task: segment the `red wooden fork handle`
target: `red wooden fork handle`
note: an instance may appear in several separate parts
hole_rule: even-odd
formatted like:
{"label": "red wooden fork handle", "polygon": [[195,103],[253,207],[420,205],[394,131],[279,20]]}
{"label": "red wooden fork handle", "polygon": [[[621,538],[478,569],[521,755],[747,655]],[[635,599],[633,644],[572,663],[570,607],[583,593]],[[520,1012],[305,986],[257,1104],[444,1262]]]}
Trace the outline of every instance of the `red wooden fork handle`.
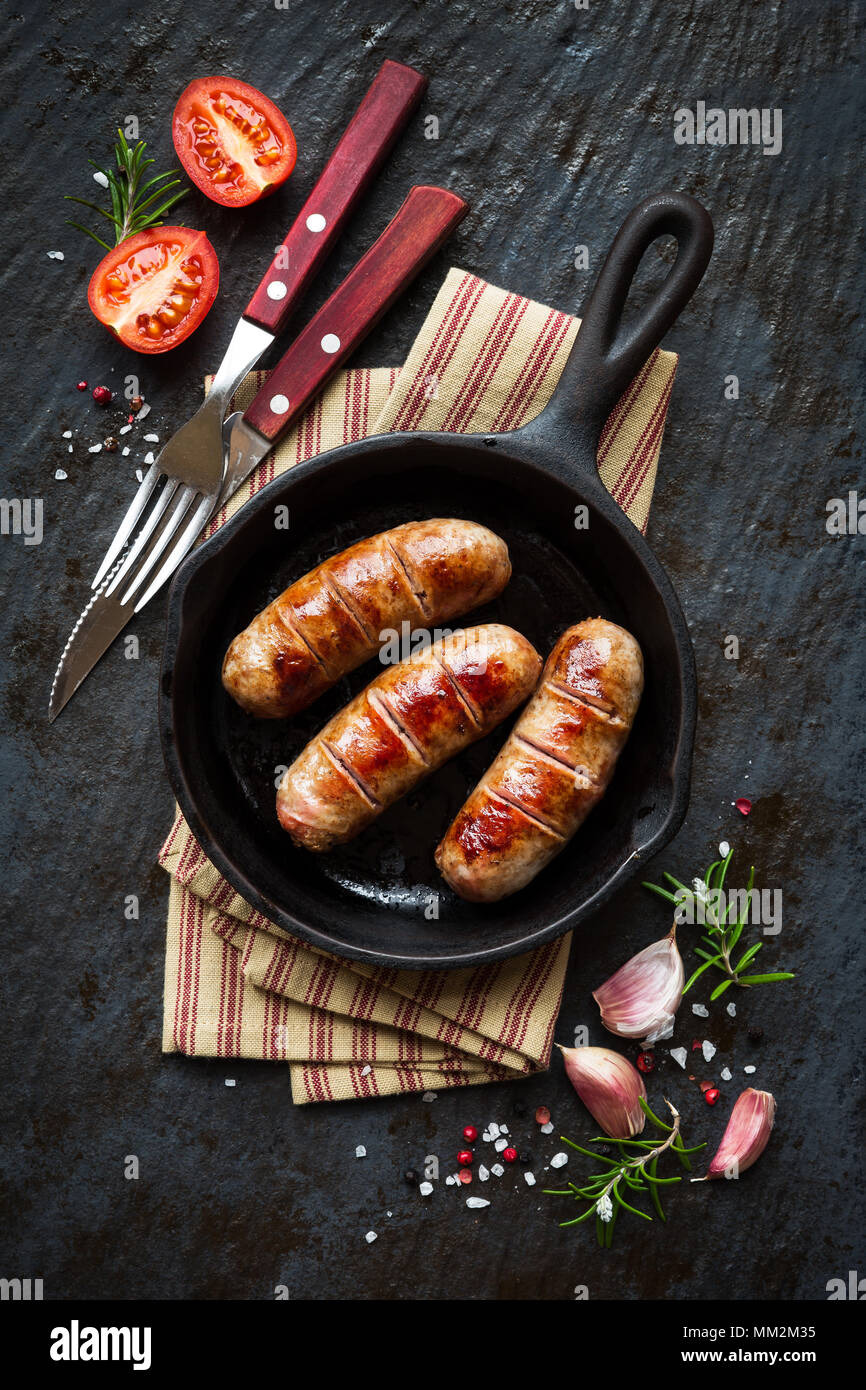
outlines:
{"label": "red wooden fork handle", "polygon": [[245,310],[244,317],[274,334],[278,334],[344,227],[356,203],[375,176],[427,87],[426,77],[409,67],[386,59],[277,253],[270,267]]}
{"label": "red wooden fork handle", "polygon": [[438,187],[415,186],[386,229],[290,347],[244,414],[244,421],[273,443],[286,431],[464,217],[469,206],[456,195]]}

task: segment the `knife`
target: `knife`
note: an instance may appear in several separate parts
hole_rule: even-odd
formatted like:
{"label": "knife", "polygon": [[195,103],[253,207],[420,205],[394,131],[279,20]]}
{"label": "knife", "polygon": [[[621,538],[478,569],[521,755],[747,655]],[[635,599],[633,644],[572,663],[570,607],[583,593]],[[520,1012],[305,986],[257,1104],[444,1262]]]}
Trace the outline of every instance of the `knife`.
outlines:
{"label": "knife", "polygon": [[[465,216],[469,206],[454,193],[435,187],[415,186],[383,233],[293,342],[245,412],[236,412],[225,420],[220,438],[225,460],[222,488],[210,516],[214,516],[285,433]],[[131,605],[120,604],[118,591],[106,593],[124,557],[120,553],[102,577],[70,635],[55,675],[49,703],[49,720],[53,721],[132,616]],[[139,610],[158,586],[156,579],[135,608]]]}

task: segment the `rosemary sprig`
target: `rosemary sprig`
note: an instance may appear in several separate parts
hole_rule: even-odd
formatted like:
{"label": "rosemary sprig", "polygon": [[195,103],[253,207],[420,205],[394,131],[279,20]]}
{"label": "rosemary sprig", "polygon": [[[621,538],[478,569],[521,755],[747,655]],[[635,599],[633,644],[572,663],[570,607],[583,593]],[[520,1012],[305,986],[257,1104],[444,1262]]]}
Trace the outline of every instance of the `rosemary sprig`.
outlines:
{"label": "rosemary sprig", "polygon": [[[83,198],[66,195],[65,200],[78,203],[92,210],[113,224],[116,246],[130,236],[151,227],[162,225],[162,217],[189,191],[187,187],[166,197],[170,190],[180,187],[180,179],[172,177],[179,171],[171,170],[144,180],[145,172],[155,161],[145,157],[145,142],[141,140],[131,149],[122,131],[118,130],[118,142],[114,148],[117,170],[105,169],[91,160],[87,161],[107,179],[111,203],[110,212]],[[112,249],[110,245],[87,227],[70,220],[68,224],[83,232],[107,250]]]}
{"label": "rosemary sprig", "polygon": [[719,969],[726,977],[711,993],[710,1000],[715,1000],[732,985],[747,988],[759,984],[796,978],[792,972],[752,974],[745,973],[763,946],[764,942],[757,942],[748,947],[738,961],[734,962],[733,955],[749,916],[755,871],[751,866],[743,909],[734,921],[732,914],[737,904],[734,898],[721,909],[725,879],[734,851],[730,849],[725,857],[712,863],[702,878],[695,878],[691,889],[669,873],[663,872],[663,878],[675,888],[676,892],[645,881],[643,886],[674,905],[679,913],[689,902],[696,909],[701,908],[707,934],[700,938],[709,951],[695,946],[695,952],[703,962],[688,979],[683,990],[684,995],[702,974],[711,967]]}
{"label": "rosemary sprig", "polygon": [[681,1118],[673,1103],[665,1099],[674,1121],[669,1126],[654,1114],[645,1100],[640,1099],[641,1106],[650,1122],[667,1136],[661,1144],[651,1140],[611,1140],[606,1136],[597,1136],[588,1142],[595,1144],[614,1144],[619,1152],[617,1160],[583,1147],[561,1135],[561,1141],[573,1149],[607,1166],[599,1173],[590,1174],[581,1186],[570,1182],[566,1189],[544,1189],[545,1194],[566,1196],[588,1204],[580,1216],[560,1223],[562,1227],[580,1224],[595,1215],[597,1240],[602,1249],[611,1247],[615,1223],[620,1212],[624,1210],[651,1222],[653,1217],[632,1204],[631,1193],[647,1193],[655,1213],[662,1222],[666,1222],[659,1187],[683,1181],[681,1174],[660,1178],[657,1173],[659,1159],[669,1150],[676,1153],[682,1167],[690,1172],[692,1167],[688,1156],[705,1148],[705,1142],[686,1149],[681,1136]]}

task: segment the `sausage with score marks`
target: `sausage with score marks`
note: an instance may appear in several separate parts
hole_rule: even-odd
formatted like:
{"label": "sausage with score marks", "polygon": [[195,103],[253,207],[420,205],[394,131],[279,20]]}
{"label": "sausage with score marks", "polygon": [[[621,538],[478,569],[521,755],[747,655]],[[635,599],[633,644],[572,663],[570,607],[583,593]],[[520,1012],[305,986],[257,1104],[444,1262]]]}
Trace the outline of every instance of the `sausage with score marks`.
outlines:
{"label": "sausage with score marks", "polygon": [[582,622],[564,632],[546,662],[541,682],[499,754],[463,806],[436,851],[436,863],[451,888],[465,900],[493,903],[524,888],[566,845],[605,792],[636,715],[643,688],[643,661],[640,647],[631,634],[611,622],[598,618]]}
{"label": "sausage with score marks", "polygon": [[404,621],[416,629],[437,626],[491,600],[503,590],[512,572],[507,547],[497,535],[477,523],[454,519],[434,519],[408,523],[366,539],[321,563],[278,596],[233,640],[223,661],[222,680],[226,691],[250,714],[264,718],[284,718],[303,710],[341,678],[378,653],[385,629],[400,630]]}
{"label": "sausage with score marks", "polygon": [[455,632],[386,670],[339,712],[303,750],[281,780],[276,801],[279,822],[298,846],[320,853],[353,839],[383,811],[458,752],[484,736],[518,707],[535,688],[542,661],[530,643],[513,629],[496,623]]}

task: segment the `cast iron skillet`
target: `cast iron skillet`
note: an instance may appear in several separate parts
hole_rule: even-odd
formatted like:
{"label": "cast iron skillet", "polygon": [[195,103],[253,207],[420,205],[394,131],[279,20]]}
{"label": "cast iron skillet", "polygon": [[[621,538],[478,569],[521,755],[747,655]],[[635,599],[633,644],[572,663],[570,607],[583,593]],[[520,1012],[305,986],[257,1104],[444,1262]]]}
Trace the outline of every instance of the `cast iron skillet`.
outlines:
{"label": "cast iron skillet", "polygon": [[[209,858],[246,901],[294,935],[331,953],[384,966],[442,969],[495,961],[546,943],[585,919],[679,828],[686,810],[696,707],[696,682],[690,637],[672,585],[646,542],[603,487],[595,463],[598,435],[613,406],[689,301],[708,264],[714,235],[708,213],[688,195],[662,192],[633,209],[614,241],[587,306],[576,342],[551,402],[540,416],[519,430],[494,436],[409,432],[372,437],[331,450],[275,480],[181,566],[171,590],[161,683],[160,726],[168,773],[186,819]],[[370,662],[292,721],[258,721],[243,713],[222,690],[219,666],[230,640],[281,590],[324,558],[362,538],[411,519],[440,516],[471,519],[493,528],[509,545],[514,574],[501,598],[461,620],[466,625],[492,619],[510,624],[529,637],[544,656],[565,627],[587,616],[604,615],[628,628],[642,644],[647,684],[636,724],[606,796],[564,852],[529,887],[496,905],[465,904],[447,889],[434,864],[433,851],[463,800],[505,739],[507,725],[450,762],[349,845],[323,856],[295,849],[275,818],[275,781],[319,727],[381,668]],[[653,240],[667,233],[679,241],[675,265],[630,326],[623,323],[623,309],[638,262]],[[274,507],[290,508],[290,530],[275,530]],[[589,507],[589,529],[575,529],[576,507]]]}

